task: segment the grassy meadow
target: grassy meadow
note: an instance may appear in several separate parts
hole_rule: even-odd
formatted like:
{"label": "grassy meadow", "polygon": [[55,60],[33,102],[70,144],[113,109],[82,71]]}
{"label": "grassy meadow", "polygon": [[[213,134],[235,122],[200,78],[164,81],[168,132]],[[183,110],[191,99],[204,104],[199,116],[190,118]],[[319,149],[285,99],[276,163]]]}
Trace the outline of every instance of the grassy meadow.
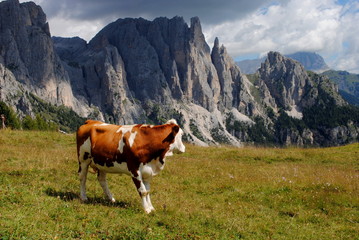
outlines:
{"label": "grassy meadow", "polygon": [[153,214],[147,215],[142,210],[140,199],[130,177],[122,175],[108,175],[109,186],[117,201],[113,204],[106,200],[94,174],[89,174],[87,186],[89,203],[81,203],[79,196],[79,182],[77,176],[78,166],[76,156],[75,136],[51,132],[21,131],[1,130],[0,135],[0,239],[317,239],[359,239],[359,144],[331,148],[311,149],[287,148],[266,148],[200,147],[187,145],[187,152],[167,159],[165,168],[152,182],[152,202],[157,211]]}

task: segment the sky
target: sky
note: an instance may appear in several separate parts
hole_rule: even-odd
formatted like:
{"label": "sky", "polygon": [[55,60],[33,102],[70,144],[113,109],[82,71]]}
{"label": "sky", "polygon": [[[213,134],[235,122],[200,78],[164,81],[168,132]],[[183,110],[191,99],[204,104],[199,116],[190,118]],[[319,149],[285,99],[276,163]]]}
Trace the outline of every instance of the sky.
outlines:
{"label": "sky", "polygon": [[191,17],[198,16],[208,45],[212,48],[215,37],[219,37],[219,42],[225,46],[228,53],[236,60],[253,59],[265,56],[268,51],[278,51],[283,54],[289,54],[300,51],[315,52],[323,56],[330,68],[337,70],[343,70],[359,74],[359,0],[222,0],[120,0],[32,0],[37,4],[41,6],[47,16],[52,36],[71,37],[78,36],[88,41],[106,25],[120,18],[132,17],[136,18],[140,17],[150,20],[160,17],[167,17],[182,16],[189,25]]}

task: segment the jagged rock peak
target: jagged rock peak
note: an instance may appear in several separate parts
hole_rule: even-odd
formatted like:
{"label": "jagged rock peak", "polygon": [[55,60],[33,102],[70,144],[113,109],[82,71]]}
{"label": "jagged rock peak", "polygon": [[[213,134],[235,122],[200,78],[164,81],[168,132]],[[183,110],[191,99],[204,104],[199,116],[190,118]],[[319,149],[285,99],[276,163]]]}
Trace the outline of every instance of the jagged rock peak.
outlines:
{"label": "jagged rock peak", "polygon": [[304,94],[303,90],[308,83],[308,76],[302,65],[298,62],[289,58],[284,57],[278,52],[269,52],[266,61],[262,65],[259,71],[260,76],[266,84],[275,100],[278,106],[287,110],[298,107]]}
{"label": "jagged rock peak", "polygon": [[306,74],[306,71],[301,63],[293,59],[287,57],[278,52],[272,51],[268,52],[268,53],[266,61],[263,64],[268,67],[273,68],[273,67],[278,68],[276,69],[281,68],[285,71],[286,69],[296,71],[295,73],[298,74]]}
{"label": "jagged rock peak", "polygon": [[284,60],[284,56],[282,55],[278,52],[270,51],[269,53],[268,51],[268,56],[267,58],[270,64],[272,65],[278,62],[282,62]]}
{"label": "jagged rock peak", "polygon": [[190,19],[191,23],[191,28],[193,32],[202,33],[202,30],[199,18],[197,17],[193,17]]}
{"label": "jagged rock peak", "polygon": [[226,57],[229,61],[233,62],[234,65],[236,65],[233,60],[228,54],[226,48],[223,44],[221,45],[220,45],[218,37],[216,37],[214,41],[214,45],[212,49],[212,55],[216,53],[214,52],[218,52],[218,53],[226,55]]}
{"label": "jagged rock peak", "polygon": [[219,41],[218,37],[216,37],[214,43],[214,48],[219,48]]}
{"label": "jagged rock peak", "polygon": [[194,17],[192,18],[191,19],[191,25],[190,29],[191,31],[192,40],[196,46],[200,48],[208,53],[210,53],[210,48],[206,42],[205,39],[204,34],[203,34],[200,21],[198,17]]}
{"label": "jagged rock peak", "polygon": [[[284,72],[287,70],[291,70],[292,75],[293,74],[306,74],[306,72],[304,68],[300,63],[295,60],[288,58],[284,56],[280,53],[278,52],[270,51],[268,53],[266,61],[262,64],[260,71],[263,71],[264,69],[269,70],[276,74]],[[278,71],[280,68],[283,71]]]}

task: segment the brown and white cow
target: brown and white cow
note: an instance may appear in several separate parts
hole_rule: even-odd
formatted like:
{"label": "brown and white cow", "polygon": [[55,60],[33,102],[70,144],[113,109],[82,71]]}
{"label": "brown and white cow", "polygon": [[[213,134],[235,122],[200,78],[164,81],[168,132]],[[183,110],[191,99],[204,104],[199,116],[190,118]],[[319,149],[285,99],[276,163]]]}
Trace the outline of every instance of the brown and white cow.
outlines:
{"label": "brown and white cow", "polygon": [[87,201],[86,190],[86,181],[89,165],[98,173],[98,180],[104,192],[111,201],[116,202],[107,186],[106,173],[117,173],[130,175],[142,200],[142,204],[146,213],[150,213],[154,209],[151,202],[149,193],[150,189],[150,182],[153,176],[157,175],[164,167],[165,163],[165,157],[173,155],[173,150],[177,149],[181,152],[185,152],[185,147],[182,141],[182,136],[183,132],[175,120],[171,119],[166,124],[157,126],[149,125],[117,125],[107,124],[99,121],[87,120],[84,125],[80,126],[77,132],[77,150],[79,163],[80,197],[83,201]]}

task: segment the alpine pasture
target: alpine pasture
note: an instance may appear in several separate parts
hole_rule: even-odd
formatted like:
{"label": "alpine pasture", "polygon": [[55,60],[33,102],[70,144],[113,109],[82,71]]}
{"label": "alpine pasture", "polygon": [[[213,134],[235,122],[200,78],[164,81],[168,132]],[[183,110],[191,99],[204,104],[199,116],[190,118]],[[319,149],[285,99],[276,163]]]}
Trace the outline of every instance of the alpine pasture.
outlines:
{"label": "alpine pasture", "polygon": [[66,135],[55,132],[0,130],[0,239],[349,239],[359,239],[359,144],[327,148],[277,148],[249,147],[237,148],[224,146],[218,147],[202,147],[187,145],[186,153],[167,157],[165,169],[154,178],[151,186],[152,202],[157,211],[148,215],[142,210],[140,198],[129,176],[108,174],[108,184],[117,202],[112,204],[105,197],[95,175],[89,173],[87,187],[89,201],[83,204],[79,198],[78,167],[74,134]]}

